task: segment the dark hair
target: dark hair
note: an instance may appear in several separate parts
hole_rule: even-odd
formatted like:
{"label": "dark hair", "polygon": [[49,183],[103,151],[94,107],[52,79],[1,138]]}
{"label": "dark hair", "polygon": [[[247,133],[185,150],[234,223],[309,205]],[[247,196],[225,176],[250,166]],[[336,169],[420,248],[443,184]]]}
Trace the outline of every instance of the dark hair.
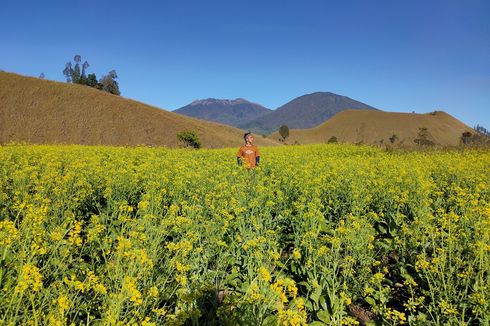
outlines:
{"label": "dark hair", "polygon": [[244,137],[245,144],[247,141],[247,137],[253,133],[250,132],[246,132],[248,133],[245,133],[243,137]]}

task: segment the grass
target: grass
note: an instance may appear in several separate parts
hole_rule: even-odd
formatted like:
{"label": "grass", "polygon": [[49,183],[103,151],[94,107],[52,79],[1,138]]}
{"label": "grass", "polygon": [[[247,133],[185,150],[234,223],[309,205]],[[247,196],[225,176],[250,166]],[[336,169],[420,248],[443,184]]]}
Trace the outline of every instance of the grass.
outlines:
{"label": "grass", "polygon": [[[429,140],[439,146],[446,147],[458,146],[463,132],[468,131],[474,133],[475,131],[447,113],[441,111],[425,114],[401,113],[366,110],[348,110],[341,112],[319,126],[311,129],[291,129],[287,142],[291,144],[298,143],[302,144],[325,143],[334,135],[340,143],[363,144],[403,147],[416,147],[415,139],[419,138],[420,128],[427,128]],[[268,138],[277,140],[281,137],[276,131]],[[389,139],[396,135],[393,142]]]}
{"label": "grass", "polygon": [[[205,148],[233,147],[242,144],[244,132],[236,128],[183,116],[122,97],[109,94],[89,87],[32,78],[4,72],[0,72],[0,143],[17,142],[26,142],[34,144],[72,144],[125,146],[143,145],[177,147],[181,145],[177,138],[177,134],[182,131],[191,131],[196,132]],[[256,141],[258,145],[274,145],[278,142],[258,137]]]}

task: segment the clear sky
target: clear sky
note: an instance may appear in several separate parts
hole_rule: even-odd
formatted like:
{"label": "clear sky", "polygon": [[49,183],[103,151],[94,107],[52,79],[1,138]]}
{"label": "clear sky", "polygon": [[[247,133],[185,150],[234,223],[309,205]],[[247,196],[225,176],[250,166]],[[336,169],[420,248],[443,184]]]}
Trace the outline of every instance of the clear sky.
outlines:
{"label": "clear sky", "polygon": [[383,110],[424,113],[439,109],[447,112],[471,126],[479,124],[490,130],[490,0],[302,0],[250,0],[74,1],[2,0],[0,7],[0,70],[37,77],[43,71],[47,79],[62,81],[64,64],[78,54],[91,65],[88,72],[95,72],[99,77],[114,68],[118,73],[122,96],[170,110],[183,106],[194,100],[211,97],[232,99],[241,97],[274,109],[298,96],[318,91],[328,91],[347,96]]}

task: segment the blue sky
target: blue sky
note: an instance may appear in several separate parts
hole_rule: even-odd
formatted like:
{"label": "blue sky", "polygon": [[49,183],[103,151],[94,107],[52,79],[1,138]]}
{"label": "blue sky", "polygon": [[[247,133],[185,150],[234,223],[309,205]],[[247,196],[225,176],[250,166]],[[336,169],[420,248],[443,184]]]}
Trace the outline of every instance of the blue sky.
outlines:
{"label": "blue sky", "polygon": [[299,96],[317,91],[329,91],[350,97],[386,111],[413,112],[423,113],[439,109],[447,112],[471,126],[479,124],[490,130],[490,1],[486,0],[409,0],[345,0],[341,1],[315,0],[293,1],[289,0],[165,1],[40,1],[2,0],[0,7],[0,70],[37,77],[43,71],[47,79],[62,81],[64,64],[78,54],[91,65],[88,72],[95,72],[99,77],[112,69],[118,71],[122,96],[170,110],[183,106],[196,99],[212,97],[233,99],[241,97],[274,109]]}

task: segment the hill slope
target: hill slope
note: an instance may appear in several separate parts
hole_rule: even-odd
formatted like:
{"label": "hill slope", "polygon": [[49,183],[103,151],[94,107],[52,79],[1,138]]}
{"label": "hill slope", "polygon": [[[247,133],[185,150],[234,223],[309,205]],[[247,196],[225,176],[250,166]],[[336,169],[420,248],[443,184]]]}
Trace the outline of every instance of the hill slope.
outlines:
{"label": "hill slope", "polygon": [[209,99],[195,101],[183,107],[173,111],[173,112],[200,119],[216,122],[233,126],[238,126],[260,117],[272,111],[258,104],[250,102],[244,99],[225,100],[209,98]]}
{"label": "hill slope", "polygon": [[298,129],[311,128],[319,125],[341,111],[348,109],[368,109],[377,110],[369,105],[354,100],[347,97],[328,92],[317,92],[298,97],[268,114],[250,122],[237,125],[243,129],[247,129],[266,134],[278,129],[281,125],[285,124],[290,128]]}
{"label": "hill slope", "polygon": [[[35,78],[25,77],[10,73],[0,72],[0,144],[12,141],[42,144],[50,143],[101,145],[147,145],[176,147],[180,145],[176,135],[179,131],[187,130],[196,131],[204,147],[211,148],[234,147],[242,144],[243,131],[232,127],[186,117],[138,102],[113,95],[85,86],[62,83]],[[257,137],[257,145],[274,145],[274,141]]]}
{"label": "hill slope", "polygon": [[[329,120],[317,127],[309,129],[290,130],[290,135],[286,142],[291,143],[299,142],[300,144],[325,143],[332,137],[336,137],[339,142],[343,143],[386,144],[392,144],[389,138],[395,135],[393,145],[406,146],[411,147],[417,144],[413,141],[420,137],[420,128],[427,128],[427,139],[440,146],[458,146],[462,132],[474,130],[445,112],[440,111],[424,114],[387,112],[368,110],[347,110],[337,114]],[[268,138],[279,139],[279,135],[276,131]]]}

